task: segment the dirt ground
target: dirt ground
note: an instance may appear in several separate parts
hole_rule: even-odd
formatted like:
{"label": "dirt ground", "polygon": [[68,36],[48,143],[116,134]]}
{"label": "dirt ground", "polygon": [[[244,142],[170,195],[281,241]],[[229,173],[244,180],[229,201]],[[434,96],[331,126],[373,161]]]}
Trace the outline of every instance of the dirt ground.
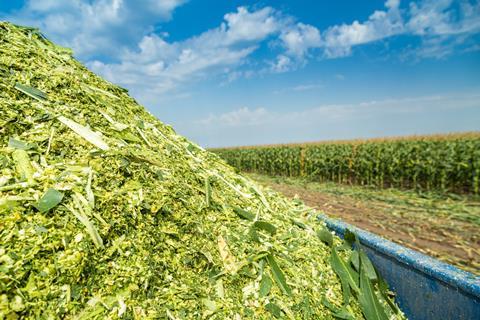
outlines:
{"label": "dirt ground", "polygon": [[[445,211],[454,212],[448,206],[452,205],[450,200],[447,204],[441,202],[403,201],[397,201],[388,197],[379,197],[371,196],[363,198],[352,192],[324,191],[319,188],[303,185],[297,185],[255,176],[254,178],[289,197],[293,197],[296,195],[308,205],[334,218],[340,218],[346,222],[384,237],[393,241],[435,257],[478,275],[480,274],[480,229],[477,223],[473,223],[465,219],[465,215],[446,214]],[[480,207],[480,203],[474,203],[475,211],[471,214],[477,214]],[[457,210],[458,206],[453,206]]]}

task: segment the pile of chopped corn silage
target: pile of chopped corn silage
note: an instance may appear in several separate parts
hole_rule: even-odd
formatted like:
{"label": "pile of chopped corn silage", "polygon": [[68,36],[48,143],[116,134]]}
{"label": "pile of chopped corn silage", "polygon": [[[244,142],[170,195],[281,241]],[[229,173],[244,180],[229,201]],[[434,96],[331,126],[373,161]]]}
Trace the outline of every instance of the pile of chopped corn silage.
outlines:
{"label": "pile of chopped corn silage", "polygon": [[403,319],[384,283],[377,275],[363,252],[353,251],[337,237],[330,234],[315,218],[316,213],[299,202],[288,200],[240,175],[216,156],[180,136],[141,107],[124,90],[101,79],[72,58],[71,52],[46,40],[38,30],[0,22],[0,319],[117,319],[269,319],[273,318],[310,319]]}

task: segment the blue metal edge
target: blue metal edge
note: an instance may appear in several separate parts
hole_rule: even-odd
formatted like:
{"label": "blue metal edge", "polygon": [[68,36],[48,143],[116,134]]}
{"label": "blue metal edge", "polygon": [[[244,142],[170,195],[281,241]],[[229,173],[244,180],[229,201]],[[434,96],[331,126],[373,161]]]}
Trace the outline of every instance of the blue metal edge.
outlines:
{"label": "blue metal edge", "polygon": [[459,269],[453,266],[403,246],[394,243],[379,236],[346,223],[339,220],[332,219],[320,213],[318,219],[325,222],[329,229],[335,231],[338,235],[342,237],[347,229],[355,233],[358,237],[361,244],[371,248],[393,259],[398,262],[440,281],[452,287],[476,298],[480,300],[480,277],[468,272]]}

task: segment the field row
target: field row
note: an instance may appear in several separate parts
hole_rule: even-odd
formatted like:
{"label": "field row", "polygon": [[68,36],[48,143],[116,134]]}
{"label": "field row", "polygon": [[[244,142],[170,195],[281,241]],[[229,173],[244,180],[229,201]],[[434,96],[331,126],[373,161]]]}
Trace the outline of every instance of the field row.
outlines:
{"label": "field row", "polygon": [[480,135],[476,134],[446,136],[442,139],[436,137],[425,137],[385,140],[348,141],[313,144],[228,148],[211,150],[239,170],[271,175],[307,177],[316,181],[331,181],[380,187],[389,187],[410,188],[422,190],[436,190],[444,192],[469,193],[478,194],[480,178]]}
{"label": "field row", "polygon": [[313,182],[297,177],[274,177],[257,174],[248,174],[251,178],[291,198],[297,197],[308,205],[334,218],[339,218],[346,222],[400,244],[434,257],[480,276],[480,236],[478,231],[480,227],[480,199],[467,195],[444,196],[436,192],[424,192],[420,194],[412,190],[366,188],[361,186],[339,184],[332,182]]}

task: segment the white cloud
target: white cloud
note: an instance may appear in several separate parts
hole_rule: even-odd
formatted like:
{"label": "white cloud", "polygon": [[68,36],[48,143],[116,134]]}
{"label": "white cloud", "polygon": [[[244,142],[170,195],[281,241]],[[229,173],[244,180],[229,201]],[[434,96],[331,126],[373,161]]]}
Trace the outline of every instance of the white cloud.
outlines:
{"label": "white cloud", "polygon": [[303,58],[309,49],[313,48],[317,48],[321,46],[321,40],[320,33],[318,29],[312,26],[301,23],[297,23],[297,24],[289,28],[280,34],[280,38],[283,42],[288,54],[301,58]]}
{"label": "white cloud", "polygon": [[239,7],[235,13],[227,13],[224,17],[226,24],[222,24],[221,30],[226,31],[227,39],[226,41],[230,43],[235,43],[241,41],[249,41],[262,40],[274,33],[280,28],[281,21],[275,17],[276,13],[270,6],[256,11],[251,12],[245,7]]}
{"label": "white cloud", "polygon": [[472,3],[466,0],[457,1],[449,0],[425,0],[417,2],[410,2],[408,10],[400,9],[400,0],[387,0],[385,3],[386,11],[376,11],[364,22],[354,21],[350,24],[344,24],[332,26],[322,33],[322,45],[326,58],[337,58],[351,55],[352,47],[404,34],[421,36],[423,44],[414,50],[417,54],[416,59],[423,58],[442,58],[450,54],[472,35],[480,32],[480,2]]}
{"label": "white cloud", "polygon": [[285,23],[280,33],[279,38],[281,45],[285,51],[280,54],[278,54],[275,60],[269,62],[270,66],[270,71],[276,73],[281,73],[293,70],[305,64],[310,50],[322,47],[320,32],[316,27],[299,22],[297,23],[291,23],[290,19],[286,19],[290,24]]}
{"label": "white cloud", "polygon": [[351,50],[353,46],[368,43],[389,37],[404,32],[404,27],[403,20],[400,13],[398,0],[388,0],[386,3],[387,11],[376,11],[370,16],[368,20],[362,23],[358,21],[348,24],[337,25],[329,28],[323,33],[325,51],[325,55],[330,58],[334,58],[346,56],[351,54]]}
{"label": "white cloud", "polygon": [[[144,97],[142,102],[154,101],[156,96],[176,88],[178,84],[218,74],[227,73],[231,70],[243,64],[248,56],[257,49],[258,45],[274,33],[278,31],[280,22],[275,16],[274,10],[270,8],[264,8],[257,11],[250,11],[244,7],[239,7],[236,12],[225,14],[225,22],[221,23],[219,27],[208,30],[197,36],[178,42],[168,42],[163,38],[155,34],[147,35],[139,42],[137,50],[129,50],[123,53],[119,63],[106,63],[99,61],[93,61],[88,64],[94,71],[104,76],[111,81],[128,87],[134,92]],[[232,79],[240,75],[248,75],[249,71],[238,73],[232,73]]]}
{"label": "white cloud", "polygon": [[[283,16],[272,8],[268,7],[257,10],[250,10],[246,7],[239,7],[235,12],[224,14],[224,21],[216,28],[208,30],[198,35],[179,42],[168,42],[163,38],[155,34],[147,35],[139,42],[137,50],[128,50],[121,55],[119,63],[106,63],[99,61],[90,62],[89,66],[95,71],[115,83],[128,86],[134,91],[163,93],[173,89],[180,83],[218,74],[227,74],[227,80],[224,84],[243,76],[251,76],[253,70],[244,70],[236,71],[235,69],[245,64],[247,58],[261,45],[272,38],[279,37],[283,42],[285,53],[278,55],[276,62],[270,62],[272,72],[285,72],[302,62],[307,52],[310,48],[319,46],[320,34],[315,27],[301,23],[294,23],[290,17]],[[142,87],[137,89],[132,87],[136,82],[143,83]]]}
{"label": "white cloud", "polygon": [[[419,4],[412,2],[410,5],[410,13],[411,17],[407,25],[409,31],[415,34],[426,36],[433,36],[437,35],[441,36],[450,35],[480,31],[480,3],[472,4],[467,1],[460,1],[460,3],[456,3],[452,0],[425,0]],[[458,5],[458,10],[453,10],[452,6]]]}
{"label": "white cloud", "polygon": [[[256,74],[288,72],[307,65],[309,59],[322,57],[338,58],[350,55],[353,47],[406,33],[420,36],[424,44],[401,56],[411,58],[412,53],[418,58],[443,57],[453,52],[474,34],[480,32],[480,4],[465,0],[455,3],[451,0],[425,0],[411,4],[405,9],[400,7],[400,0],[386,0],[385,9],[373,12],[365,22],[356,21],[331,26],[322,32],[314,26],[303,23],[270,7],[266,7],[255,10],[247,7],[239,7],[236,11],[224,14],[224,19],[217,27],[181,41],[168,41],[168,32],[155,30],[154,26],[171,18],[173,10],[188,0],[76,0],[72,1],[48,0],[41,1],[27,0],[23,8],[7,17],[0,17],[19,23],[37,26],[49,37],[63,45],[73,48],[77,56],[96,72],[113,82],[128,87],[141,102],[149,104],[158,100],[158,96],[176,89],[183,83],[220,76],[222,86],[236,79],[250,77]],[[262,46],[270,50],[266,57],[256,61],[250,58],[255,51]]]}
{"label": "white cloud", "polygon": [[468,37],[464,36],[451,37],[447,36],[438,36],[434,37],[429,37],[422,40],[422,46],[414,49],[407,50],[402,57],[403,60],[416,61],[427,58],[443,59],[453,54],[458,47],[462,46]]}
{"label": "white cloud", "polygon": [[39,27],[50,39],[72,48],[77,56],[83,59],[88,59],[93,56],[108,55],[112,58],[118,57],[123,51],[137,44],[144,35],[152,31],[155,23],[169,20],[174,9],[187,1],[185,0],[78,0],[73,1],[59,0],[28,0],[20,10],[2,18],[21,24]]}
{"label": "white cloud", "polygon": [[452,0],[438,0],[434,1],[426,1],[419,5],[414,2],[410,3],[410,10],[411,18],[407,25],[409,29],[412,33],[420,35],[433,34],[440,34],[449,33],[451,28],[450,25],[451,13],[445,10],[451,5]]}
{"label": "white cloud", "polygon": [[394,8],[398,8],[400,4],[400,0],[387,0],[385,3],[385,7],[389,8],[390,9]]}
{"label": "white cloud", "polygon": [[436,0],[425,0],[419,3],[410,3],[409,9],[410,19],[406,25],[407,32],[421,37],[421,46],[411,49],[401,55],[402,59],[409,59],[417,60],[427,58],[432,58],[441,59],[453,54],[456,50],[465,51],[461,49],[470,46],[476,41],[471,36],[480,32],[480,2],[472,4],[468,1]]}
{"label": "white cloud", "polygon": [[279,54],[274,62],[270,62],[270,70],[273,72],[277,73],[281,73],[289,71],[293,68],[294,64],[294,62],[291,58],[286,55],[282,54]]}
{"label": "white cloud", "polygon": [[[322,32],[315,27],[295,20],[270,7],[253,10],[246,7],[240,7],[234,12],[224,14],[224,21],[217,27],[185,40],[176,42],[168,42],[165,37],[153,34],[146,35],[139,41],[137,50],[130,49],[122,53],[119,63],[108,63],[97,61],[88,63],[94,70],[113,82],[129,87],[136,94],[143,97],[142,102],[155,101],[159,95],[174,90],[182,83],[222,75],[221,85],[225,85],[239,78],[250,77],[255,73],[260,74],[268,72],[279,73],[288,72],[306,64],[309,58],[315,55],[323,55],[329,58],[337,58],[350,55],[353,47],[408,32],[418,34],[422,33],[437,34],[448,27],[441,27],[444,18],[436,18],[439,12],[446,11],[450,15],[452,10],[450,1],[440,0],[443,4],[432,5],[427,0],[419,5],[410,5],[410,19],[402,17],[399,0],[386,0],[385,9],[373,12],[365,22],[355,21],[349,24],[334,25]],[[415,51],[416,58],[440,57],[451,53],[460,40],[451,41],[437,36],[426,39],[424,45]],[[279,50],[274,59],[266,59],[267,66],[263,68],[260,62],[249,64],[251,54],[268,41],[271,51]],[[474,17],[478,16],[479,7],[467,3],[462,5],[462,28],[466,30],[474,30]],[[425,16],[437,22],[437,29],[428,29]]]}

